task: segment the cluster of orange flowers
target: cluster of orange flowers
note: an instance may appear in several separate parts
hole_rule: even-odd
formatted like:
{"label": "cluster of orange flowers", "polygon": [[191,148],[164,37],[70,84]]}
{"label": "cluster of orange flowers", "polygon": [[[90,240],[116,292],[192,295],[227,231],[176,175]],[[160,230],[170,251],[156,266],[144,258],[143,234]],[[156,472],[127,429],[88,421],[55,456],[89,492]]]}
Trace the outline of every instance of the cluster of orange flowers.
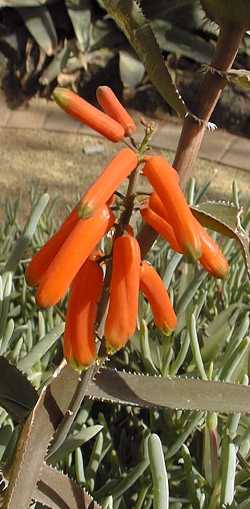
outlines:
{"label": "cluster of orange flowers", "polygon": [[[216,243],[193,216],[179,185],[178,174],[162,156],[144,156],[134,148],[122,148],[83,196],[59,229],[53,236],[32,259],[26,270],[26,279],[29,285],[37,287],[36,300],[39,307],[44,308],[57,304],[70,287],[64,338],[64,356],[71,364],[81,369],[90,365],[96,358],[96,336],[95,331],[98,306],[103,293],[104,279],[104,269],[108,261],[98,249],[98,244],[108,231],[113,230],[112,267],[108,308],[104,329],[105,345],[109,353],[121,348],[135,332],[137,319],[139,290],[143,293],[151,306],[155,324],[167,335],[176,328],[176,316],[171,304],[167,291],[160,277],[150,264],[141,260],[140,248],[131,227],[119,224],[112,210],[114,194],[121,183],[128,177],[142,164],[142,173],[148,179],[154,190],[140,210],[142,218],[164,238],[176,252],[187,254],[199,262],[204,268],[216,277],[224,278],[228,271],[228,263]],[[69,90],[61,88],[55,89],[54,96],[57,103],[69,114],[94,129],[113,142],[121,141],[125,136],[131,137],[136,128],[134,121],[118,100],[110,88],[102,86],[97,89],[97,99],[103,111],[96,108]]]}

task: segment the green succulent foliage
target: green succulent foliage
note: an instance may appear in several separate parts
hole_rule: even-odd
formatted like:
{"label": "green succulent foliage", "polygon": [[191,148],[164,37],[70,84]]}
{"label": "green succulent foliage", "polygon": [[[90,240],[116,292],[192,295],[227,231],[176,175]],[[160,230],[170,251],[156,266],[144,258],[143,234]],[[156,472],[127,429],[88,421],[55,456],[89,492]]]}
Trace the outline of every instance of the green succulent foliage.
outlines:
{"label": "green succulent foliage", "polygon": [[[41,474],[42,481],[52,489],[56,482],[58,493],[64,492],[68,505],[74,508],[70,493],[77,488],[70,484],[72,479],[92,494],[102,507],[164,508],[162,494],[169,499],[169,508],[208,507],[212,502],[237,507],[249,503],[249,417],[236,414],[227,417],[219,413],[153,408],[140,408],[118,404],[113,405],[88,399],[82,406],[63,444],[49,460],[65,475],[57,478],[60,472],[45,469]],[[130,344],[110,360],[109,367],[141,374],[159,375],[164,378],[170,376],[190,377],[248,384],[249,368],[249,334],[250,287],[245,264],[235,240],[229,237],[224,239],[222,247],[231,264],[230,275],[225,282],[215,280],[195,266],[185,261],[181,255],[174,253],[161,240],[156,243],[150,256],[164,280],[177,311],[179,324],[176,332],[167,339],[153,325],[150,309],[143,299],[140,304],[140,328]],[[0,284],[1,310],[0,317],[1,355],[21,370],[37,389],[41,390],[61,358],[59,338],[63,331],[64,302],[59,308],[37,313],[32,292],[24,282],[24,269],[31,253],[44,243],[55,229],[55,203],[47,203],[47,195],[39,197],[32,193],[33,212],[24,229],[18,225],[18,203],[6,202],[6,220],[1,226],[0,258],[3,271]],[[13,453],[20,427],[10,416],[14,410],[6,405],[6,397],[0,415],[0,450],[2,470],[6,473],[13,460]],[[33,391],[23,385],[21,376],[12,402],[27,397],[27,405],[34,406]],[[189,191],[189,201],[199,209],[198,199],[205,201],[202,190],[192,180]],[[247,230],[250,224],[250,209],[241,217],[242,227]],[[37,493],[36,500],[49,506],[46,491]],[[240,197],[235,186],[233,198],[237,211],[240,204]],[[28,230],[29,244],[20,242],[22,238],[27,238]],[[20,248],[18,259],[17,248],[18,244]],[[14,269],[4,271],[8,266]]]}

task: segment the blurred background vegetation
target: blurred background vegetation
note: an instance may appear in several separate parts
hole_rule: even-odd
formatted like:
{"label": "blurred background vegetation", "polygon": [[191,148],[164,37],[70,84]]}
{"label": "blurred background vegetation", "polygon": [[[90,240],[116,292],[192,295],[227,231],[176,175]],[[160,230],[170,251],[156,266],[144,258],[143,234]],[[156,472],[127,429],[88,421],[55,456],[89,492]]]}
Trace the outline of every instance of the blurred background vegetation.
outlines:
{"label": "blurred background vegetation", "polygon": [[[29,101],[31,97],[38,93],[43,97],[50,98],[53,88],[58,84],[62,86],[70,87],[91,101],[95,101],[94,92],[97,85],[108,83],[120,97],[131,107],[141,110],[148,114],[163,118],[166,114],[173,113],[150,83],[145,75],[144,66],[133,52],[126,38],[106,12],[100,0],[0,0],[0,74],[9,105],[14,108]],[[203,65],[209,64],[218,33],[217,25],[208,20],[198,0],[159,0],[153,3],[148,0],[141,0],[141,6],[150,22],[176,85],[180,90],[187,104],[192,108],[201,78]],[[250,135],[250,121],[249,92],[235,86],[227,87],[212,119],[218,126],[246,136]],[[235,67],[250,69],[250,35],[246,33]]]}

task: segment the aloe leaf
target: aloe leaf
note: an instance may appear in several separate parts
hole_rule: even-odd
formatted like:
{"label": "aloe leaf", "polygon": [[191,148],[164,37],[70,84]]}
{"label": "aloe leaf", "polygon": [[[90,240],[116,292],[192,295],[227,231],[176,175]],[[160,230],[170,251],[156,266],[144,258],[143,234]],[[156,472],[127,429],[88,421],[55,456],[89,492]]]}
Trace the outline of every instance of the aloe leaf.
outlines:
{"label": "aloe leaf", "polygon": [[95,484],[95,480],[98,468],[101,461],[104,441],[104,437],[102,432],[100,432],[97,436],[95,442],[95,443],[92,449],[90,458],[89,463],[86,470],[86,476],[88,480],[87,483],[88,488],[89,486],[90,493],[94,491]]}
{"label": "aloe leaf", "polygon": [[196,327],[196,319],[194,313],[193,314],[192,312],[188,318],[188,329],[190,337],[191,346],[194,360],[200,375],[203,380],[207,380],[207,375],[205,371],[201,354],[199,344]]}
{"label": "aloe leaf", "polygon": [[26,356],[19,360],[17,364],[17,368],[24,372],[29,370],[36,362],[40,361],[44,354],[55,344],[63,333],[64,332],[65,324],[61,323],[50,331],[41,339],[32,348]]}
{"label": "aloe leaf", "polygon": [[133,90],[141,83],[145,73],[145,69],[143,63],[125,50],[119,50],[119,69],[122,82],[123,86]]}
{"label": "aloe leaf", "polygon": [[84,428],[78,433],[70,436],[66,439],[61,447],[57,449],[57,451],[49,457],[49,463],[54,465],[61,459],[71,452],[73,452],[76,448],[81,446],[85,443],[92,439],[95,435],[101,431],[102,427],[101,425],[94,425],[96,426],[91,426]]}
{"label": "aloe leaf", "polygon": [[53,59],[50,63],[45,69],[39,79],[39,83],[44,86],[46,86],[52,82],[54,80],[55,80],[61,71],[66,65],[71,51],[69,45],[66,43],[64,47],[55,55]]}
{"label": "aloe leaf", "polygon": [[169,509],[169,493],[168,478],[166,468],[165,460],[163,451],[161,441],[158,435],[154,434],[149,436],[148,444],[149,458],[151,472],[153,483],[153,505],[154,509]]}
{"label": "aloe leaf", "polygon": [[17,266],[34,234],[41,216],[45,209],[48,203],[49,199],[49,195],[45,192],[40,198],[32,210],[29,218],[24,228],[23,232],[21,236],[17,241],[6,263],[5,267],[5,271],[15,272]]}
{"label": "aloe leaf", "polygon": [[137,480],[141,478],[149,465],[149,459],[144,459],[140,462],[125,475],[127,476],[123,478],[112,487],[112,480],[108,483],[104,487],[99,489],[95,494],[98,499],[104,496],[112,491],[112,494],[114,501],[118,500],[121,496],[131,488]]}
{"label": "aloe leaf", "polygon": [[161,49],[175,54],[178,56],[184,56],[190,58],[195,61],[202,64],[210,64],[213,53],[213,45],[201,37],[189,31],[179,27],[174,24],[169,22],[164,19],[157,19],[152,22],[152,28],[155,34]]}
{"label": "aloe leaf", "polygon": [[46,6],[40,6],[34,7],[23,7],[18,9],[19,13],[23,19],[27,28],[38,44],[45,52],[49,57],[53,54],[58,44],[56,30],[51,16],[49,11]]}
{"label": "aloe leaf", "polygon": [[234,303],[217,315],[213,321],[208,325],[206,332],[207,337],[204,336],[204,345],[201,350],[203,362],[207,362],[213,359],[213,357],[219,354],[228,339],[233,332],[234,326],[240,312],[240,304]]}
{"label": "aloe leaf", "polygon": [[199,426],[203,420],[203,413],[201,412],[195,412],[190,415],[190,416],[184,428],[178,436],[174,443],[170,446],[168,447],[167,456],[167,460],[171,458],[181,449],[188,438],[197,428],[197,426]]}
{"label": "aloe leaf", "polygon": [[68,408],[69,402],[78,384],[78,375],[63,362],[53,375],[51,383],[44,387],[34,408],[24,425],[18,443],[17,451],[10,477],[9,484],[5,497],[5,502],[4,509],[27,509],[31,501],[36,484],[39,479],[40,472],[47,449],[55,430],[61,421]]}
{"label": "aloe leaf", "polygon": [[88,48],[89,44],[89,39],[91,23],[91,0],[65,0],[66,7],[74,29],[77,40],[79,45],[79,49],[83,52]]}
{"label": "aloe leaf", "polygon": [[249,245],[250,241],[248,233],[242,227],[240,219],[242,213],[242,209],[238,209],[235,205],[227,202],[218,202],[210,201],[194,206],[196,207],[191,207],[193,215],[197,218],[202,225],[216,231],[229,238],[233,238],[239,242],[242,250],[245,262],[249,277],[250,277],[250,254]]}
{"label": "aloe leaf", "polygon": [[192,504],[192,508],[195,509],[200,509],[200,502],[197,496],[197,480],[194,475],[192,464],[192,460],[189,449],[188,448],[184,443],[182,446],[182,452],[181,450],[184,466],[184,468],[186,484],[189,497],[188,497]]}
{"label": "aloe leaf", "polygon": [[13,319],[10,319],[7,324],[6,327],[4,335],[1,341],[0,352],[1,355],[5,353],[8,348],[8,347],[13,335],[15,325]]}
{"label": "aloe leaf", "polygon": [[103,4],[108,12],[125,34],[144,65],[150,79],[159,92],[166,101],[178,114],[183,119],[188,111],[185,104],[173,82],[171,76],[163,59],[160,48],[156,40],[153,32],[139,5],[133,0],[103,0]]}
{"label": "aloe leaf", "polygon": [[0,357],[0,370],[1,374],[0,379],[0,404],[16,422],[22,422],[26,419],[38,400],[38,394],[32,385],[23,374],[4,357]]}
{"label": "aloe leaf", "polygon": [[80,447],[77,447],[75,451],[75,468],[76,478],[77,482],[81,484],[85,483],[86,479],[84,470],[83,455]]}
{"label": "aloe leaf", "polygon": [[235,484],[236,464],[237,457],[236,456],[236,446],[225,431],[222,442],[221,465],[221,492],[220,503],[221,507],[230,506],[234,499]]}
{"label": "aloe leaf", "polygon": [[8,272],[6,272],[2,275],[3,289],[2,298],[0,302],[1,307],[0,324],[0,337],[4,336],[6,332],[6,327],[9,314],[10,301],[12,293],[12,287],[13,277],[12,273]]}
{"label": "aloe leaf", "polygon": [[122,372],[118,372],[104,367],[96,376],[95,380],[91,380],[88,386],[86,395],[91,398],[108,402],[134,406],[153,408],[159,407],[176,409],[213,411],[224,413],[241,413],[246,414],[250,413],[250,388],[236,384],[211,381],[206,381],[197,379],[175,378],[163,378],[155,376],[145,376]]}
{"label": "aloe leaf", "polygon": [[91,496],[71,479],[57,470],[50,467],[44,463],[42,469],[39,481],[33,492],[33,498],[43,505],[52,509],[60,509],[65,506],[65,508],[76,509],[84,508],[89,509],[101,509],[101,507],[95,502]]}

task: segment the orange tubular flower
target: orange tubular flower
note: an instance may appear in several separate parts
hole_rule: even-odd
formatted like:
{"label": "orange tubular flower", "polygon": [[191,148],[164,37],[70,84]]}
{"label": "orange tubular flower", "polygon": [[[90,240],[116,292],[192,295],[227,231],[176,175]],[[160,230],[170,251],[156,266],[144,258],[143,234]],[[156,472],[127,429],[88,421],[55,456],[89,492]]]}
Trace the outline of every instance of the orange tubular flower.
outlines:
{"label": "orange tubular flower", "polygon": [[108,139],[114,142],[120,141],[124,136],[125,132],[121,124],[120,124],[73,92],[65,88],[58,87],[53,91],[53,96],[58,105],[67,113],[101,134]]}
{"label": "orange tubular flower", "polygon": [[178,252],[183,254],[183,252],[177,240],[173,229],[171,225],[164,220],[161,216],[157,214],[149,207],[143,207],[140,211],[142,217],[144,221],[148,224],[168,242],[173,250]]}
{"label": "orange tubular flower", "polygon": [[214,240],[201,225],[197,222],[197,226],[200,230],[200,237],[201,241],[202,255],[199,261],[206,271],[210,273],[215,277],[224,279],[227,277],[229,269],[229,265],[226,259],[220,249],[218,245]]}
{"label": "orange tubular flower", "polygon": [[102,237],[111,226],[114,219],[109,210],[106,206],[97,211],[92,218],[85,220],[79,219],[52,261],[42,278],[36,294],[36,302],[39,307],[44,308],[55,305],[65,294],[72,281],[84,263],[91,254]]}
{"label": "orange tubular flower", "polygon": [[162,332],[168,335],[176,328],[177,322],[176,316],[171,304],[167,291],[160,277],[153,267],[147,262],[143,261],[141,266],[140,281],[140,289],[147,299],[151,307],[155,323],[158,328],[162,330]]}
{"label": "orange tubular flower", "polygon": [[95,325],[97,313],[97,305],[101,296],[103,285],[103,274],[101,269],[95,261],[87,260],[82,267],[74,279],[71,288],[68,304],[66,318],[66,323],[64,337],[64,355],[67,361],[81,369],[86,368],[95,361],[96,355],[95,330]]}
{"label": "orange tubular flower", "polygon": [[[229,270],[229,266],[227,261],[220,249],[218,245],[193,215],[193,220],[199,234],[201,245],[201,256],[199,259],[200,264],[210,273],[215,277],[220,278],[225,278],[227,275]],[[142,209],[141,213],[145,220],[153,228],[162,236],[166,239],[174,250],[178,252],[183,252],[177,242],[176,237],[174,242],[171,243],[171,237],[167,238],[168,232],[166,228],[167,223],[164,221],[167,217],[165,209],[161,200],[157,194],[153,193],[150,197],[149,202],[151,208],[158,214],[157,221],[152,212],[148,213]],[[159,221],[159,216],[161,216],[161,221]],[[172,228],[169,224],[167,228]]]}
{"label": "orange tubular flower", "polygon": [[81,218],[85,218],[89,217],[94,213],[96,209],[104,205],[123,181],[129,176],[136,167],[138,163],[138,157],[136,153],[129,148],[123,148],[104,169],[93,185],[92,185],[82,197],[78,207],[78,212]]}
{"label": "orange tubular flower", "polygon": [[79,219],[76,208],[74,208],[71,213],[61,226],[59,230],[55,233],[41,249],[36,253],[27,267],[25,274],[26,282],[31,286],[36,286],[39,284],[44,273],[55,256]]}
{"label": "orange tubular flower", "polygon": [[150,195],[148,203],[149,208],[153,210],[153,211],[164,219],[169,223],[171,220],[169,217],[168,211],[159,197],[156,192],[154,192]]}
{"label": "orange tubular flower", "polygon": [[190,254],[194,259],[198,259],[201,255],[201,245],[199,235],[193,219],[193,217],[188,205],[170,165],[162,156],[153,156],[147,160],[143,170],[144,175],[148,178],[167,210],[170,219],[170,223],[174,230],[178,242],[184,252]]}
{"label": "orange tubular flower", "polygon": [[112,272],[110,290],[110,298],[108,312],[106,320],[104,333],[107,351],[110,352],[118,350],[124,346],[128,340],[135,333],[138,308],[139,281],[140,273],[140,261],[141,263],[140,249],[137,240],[132,236],[127,233],[116,239],[114,243]]}
{"label": "orange tubular flower", "polygon": [[133,119],[122,105],[110,87],[106,86],[98,86],[96,93],[97,100],[99,104],[104,111],[108,115],[122,125],[125,131],[125,136],[128,136],[134,133],[136,129],[136,126]]}

